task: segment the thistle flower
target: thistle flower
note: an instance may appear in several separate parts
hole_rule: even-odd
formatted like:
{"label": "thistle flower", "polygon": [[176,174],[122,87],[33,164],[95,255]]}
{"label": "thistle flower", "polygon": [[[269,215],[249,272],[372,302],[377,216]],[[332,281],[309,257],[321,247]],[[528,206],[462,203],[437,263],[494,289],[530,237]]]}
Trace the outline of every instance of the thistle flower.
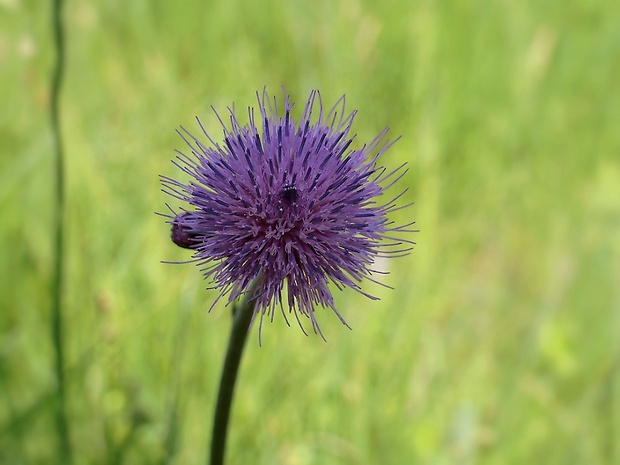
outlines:
{"label": "thistle flower", "polygon": [[396,202],[405,191],[385,203],[380,203],[382,193],[405,174],[405,163],[391,172],[379,166],[377,160],[393,144],[386,140],[387,128],[367,145],[354,149],[351,128],[356,112],[345,115],[345,96],[325,114],[318,91],[311,92],[298,125],[291,118],[292,104],[289,97],[284,98],[283,113],[278,110],[278,102],[264,91],[262,96],[257,93],[259,121],[253,108],[248,108],[249,124],[241,125],[233,109],[229,108],[229,128],[216,113],[223,128],[224,143],[218,145],[197,121],[209,144],[204,143],[182,127],[178,132],[192,152],[192,156],[179,152],[173,163],[193,179],[187,184],[162,176],[163,191],[189,204],[189,208],[168,217],[172,227],[172,239],[178,246],[194,249],[194,261],[201,265],[205,276],[219,292],[218,300],[227,294],[230,303],[249,290],[250,284],[256,279],[254,316],[260,315],[260,326],[266,314],[273,320],[278,305],[288,325],[284,301],[304,332],[300,316],[308,318],[315,333],[321,332],[315,316],[315,306],[330,307],[344,325],[349,326],[336,309],[329,285],[330,281],[339,289],[349,287],[372,299],[377,299],[360,288],[362,279],[374,281],[372,265],[377,258],[399,256],[408,252],[413,242],[393,236],[406,231],[411,224],[396,226],[386,216],[398,209]]}

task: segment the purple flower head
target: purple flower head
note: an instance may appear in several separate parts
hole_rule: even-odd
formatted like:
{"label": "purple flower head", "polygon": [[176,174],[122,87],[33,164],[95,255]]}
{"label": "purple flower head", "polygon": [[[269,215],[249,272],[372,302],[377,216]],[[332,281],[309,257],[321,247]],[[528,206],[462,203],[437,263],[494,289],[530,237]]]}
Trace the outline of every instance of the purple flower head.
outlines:
{"label": "purple flower head", "polygon": [[162,176],[165,192],[189,204],[180,214],[169,217],[172,225],[172,239],[178,246],[194,249],[194,260],[204,267],[202,271],[220,293],[218,299],[228,294],[228,304],[247,291],[256,278],[255,315],[274,317],[278,305],[288,324],[283,304],[284,300],[302,328],[300,315],[309,319],[315,333],[320,331],[314,312],[317,305],[331,308],[346,326],[345,321],[337,311],[328,285],[330,281],[339,289],[350,287],[372,299],[377,299],[361,290],[360,283],[364,278],[374,282],[372,265],[376,258],[399,256],[411,250],[402,245],[414,242],[393,236],[406,232],[409,225],[395,226],[386,216],[398,208],[396,202],[404,192],[382,204],[380,197],[382,192],[405,174],[404,164],[391,172],[379,166],[378,159],[392,144],[385,140],[387,128],[371,142],[357,149],[352,146],[351,126],[356,113],[346,115],[344,95],[328,113],[324,112],[319,92],[312,91],[298,125],[292,118],[290,97],[285,98],[283,112],[267,93],[257,94],[259,117],[257,121],[254,109],[249,108],[249,124],[242,126],[233,109],[230,109],[230,128],[223,122],[224,142],[217,144],[198,121],[208,145],[184,129],[178,132],[191,150],[192,157],[181,152],[173,163],[193,179],[187,184]]}

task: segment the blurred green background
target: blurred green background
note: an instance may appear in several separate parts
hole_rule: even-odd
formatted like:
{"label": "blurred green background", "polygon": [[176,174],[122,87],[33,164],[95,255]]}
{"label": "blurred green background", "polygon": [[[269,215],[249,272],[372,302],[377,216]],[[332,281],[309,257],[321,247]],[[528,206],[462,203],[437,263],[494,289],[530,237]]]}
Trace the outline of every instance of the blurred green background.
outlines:
{"label": "blurred green background", "polygon": [[[163,265],[160,260],[185,260],[189,254],[170,243],[167,224],[153,212],[165,210],[158,174],[179,175],[169,161],[182,143],[173,130],[181,124],[196,131],[195,116],[220,135],[210,104],[223,112],[233,101],[242,115],[264,86],[278,96],[284,84],[300,110],[311,88],[319,88],[327,105],[346,92],[349,109],[358,109],[357,142],[369,140],[385,126],[402,138],[382,160],[391,169],[408,160],[410,170],[399,186],[411,188],[404,198],[417,204],[397,214],[397,221],[417,220],[416,248],[410,256],[389,262],[392,291],[367,285],[382,301],[372,303],[351,290],[336,294],[338,308],[353,328],[350,332],[326,309],[317,312],[328,342],[286,326],[280,319],[264,328],[262,348],[253,332],[241,371],[228,450],[229,464],[620,464],[620,3],[614,0],[488,1],[389,0],[245,1],[68,1],[65,6],[67,65],[61,103],[63,141],[66,149],[66,285],[63,291],[68,404],[74,463],[107,464],[201,463],[206,460],[214,398],[229,328],[229,311],[221,305],[206,313],[214,297],[195,266]],[[41,0],[1,0],[0,13],[0,464],[60,463],[54,419],[56,381],[50,323],[53,205],[53,147],[49,121],[50,75],[54,60],[50,4]]]}

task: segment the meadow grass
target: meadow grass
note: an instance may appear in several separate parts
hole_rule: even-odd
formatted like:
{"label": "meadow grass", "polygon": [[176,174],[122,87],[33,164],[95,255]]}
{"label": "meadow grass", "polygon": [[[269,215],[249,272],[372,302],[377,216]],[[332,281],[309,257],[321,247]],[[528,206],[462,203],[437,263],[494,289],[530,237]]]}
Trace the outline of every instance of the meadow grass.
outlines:
{"label": "meadow grass", "polygon": [[[620,464],[620,168],[620,3],[613,1],[358,1],[171,2],[71,0],[65,6],[67,57],[61,113],[66,162],[65,287],[62,291],[67,403],[74,463],[205,463],[216,389],[230,323],[230,310],[220,305],[206,313],[217,293],[208,290],[196,267],[163,265],[160,260],[186,260],[189,254],[170,243],[168,227],[154,212],[166,210],[157,175],[178,175],[169,161],[183,144],[174,131],[180,124],[196,131],[196,115],[216,134],[220,133],[210,105],[223,112],[234,101],[238,110],[255,103],[255,92],[265,86],[275,95],[283,84],[300,107],[314,87],[328,104],[346,92],[349,108],[360,110],[355,127],[359,143],[371,139],[387,124],[393,137],[404,136],[382,159],[389,168],[408,160],[406,199],[417,204],[397,214],[397,221],[417,220],[416,249],[410,256],[389,262],[391,290],[365,286],[382,299],[373,303],[352,291],[336,292],[336,304],[354,330],[346,330],[328,310],[317,312],[328,343],[277,320],[263,328],[263,347],[252,334],[242,364],[228,447],[229,464]],[[50,6],[40,1],[8,0],[0,3],[0,332],[0,464],[60,463],[54,419],[56,383],[49,314],[53,248],[53,148],[49,122],[50,78],[54,60]]]}

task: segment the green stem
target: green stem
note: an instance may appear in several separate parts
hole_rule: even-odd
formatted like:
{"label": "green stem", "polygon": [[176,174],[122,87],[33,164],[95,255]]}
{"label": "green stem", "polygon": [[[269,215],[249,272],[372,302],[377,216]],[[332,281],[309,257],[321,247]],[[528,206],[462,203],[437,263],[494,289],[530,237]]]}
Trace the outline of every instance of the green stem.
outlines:
{"label": "green stem", "polygon": [[65,358],[63,342],[63,325],[61,300],[63,280],[64,233],[63,229],[64,207],[64,161],[60,127],[59,106],[60,91],[63,78],[65,56],[62,17],[62,0],[53,0],[52,7],[52,21],[54,41],[56,52],[56,63],[52,74],[50,112],[52,133],[54,141],[55,155],[54,172],[56,181],[55,192],[56,212],[55,216],[53,252],[53,276],[51,284],[51,321],[52,341],[55,352],[55,370],[57,381],[57,392],[56,425],[58,436],[59,453],[63,463],[71,463],[71,452],[69,426],[66,410]]}
{"label": "green stem", "polygon": [[213,424],[210,461],[210,465],[223,465],[224,459],[229,417],[239,365],[251,323],[255,304],[251,299],[254,295],[255,283],[250,288],[246,298],[238,309],[236,306],[233,310],[233,322],[226,356],[221,376],[215,414]]}

